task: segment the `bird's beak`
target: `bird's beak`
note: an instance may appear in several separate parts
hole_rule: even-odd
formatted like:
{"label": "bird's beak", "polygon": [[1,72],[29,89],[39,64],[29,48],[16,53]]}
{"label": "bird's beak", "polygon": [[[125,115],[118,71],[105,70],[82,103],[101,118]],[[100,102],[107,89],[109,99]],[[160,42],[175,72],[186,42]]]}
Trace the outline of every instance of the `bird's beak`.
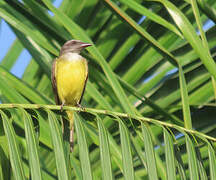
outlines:
{"label": "bird's beak", "polygon": [[91,44],[82,42],[81,45],[82,48],[85,48],[89,46],[93,46]]}

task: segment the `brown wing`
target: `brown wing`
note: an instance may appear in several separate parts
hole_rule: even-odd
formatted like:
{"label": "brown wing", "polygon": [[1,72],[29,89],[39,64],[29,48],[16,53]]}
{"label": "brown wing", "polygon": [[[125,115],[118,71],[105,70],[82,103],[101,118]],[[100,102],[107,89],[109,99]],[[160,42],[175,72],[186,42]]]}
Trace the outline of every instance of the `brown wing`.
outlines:
{"label": "brown wing", "polygon": [[80,105],[84,94],[87,82],[88,78],[88,63],[86,59],[85,62],[86,60],[86,64],[87,72],[86,70],[87,74],[86,72],[86,77],[84,86],[81,97],[79,102],[79,106]]}
{"label": "brown wing", "polygon": [[51,76],[52,86],[55,98],[55,101],[57,105],[60,105],[61,103],[59,98],[58,95],[56,82],[56,78],[55,73],[56,69],[54,68],[56,68],[56,64],[57,58],[53,61],[52,67],[52,71]]}

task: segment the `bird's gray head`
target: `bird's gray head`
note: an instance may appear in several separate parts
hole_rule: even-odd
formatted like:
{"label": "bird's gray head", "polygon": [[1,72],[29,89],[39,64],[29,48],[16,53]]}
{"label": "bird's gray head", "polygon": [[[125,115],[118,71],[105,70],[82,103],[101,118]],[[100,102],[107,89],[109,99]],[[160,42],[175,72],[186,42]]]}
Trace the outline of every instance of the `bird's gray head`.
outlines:
{"label": "bird's gray head", "polygon": [[79,40],[70,40],[66,42],[62,47],[60,51],[60,56],[66,53],[70,53],[68,52],[75,53],[80,53],[82,49],[87,48],[85,47],[91,46],[91,44],[82,42]]}

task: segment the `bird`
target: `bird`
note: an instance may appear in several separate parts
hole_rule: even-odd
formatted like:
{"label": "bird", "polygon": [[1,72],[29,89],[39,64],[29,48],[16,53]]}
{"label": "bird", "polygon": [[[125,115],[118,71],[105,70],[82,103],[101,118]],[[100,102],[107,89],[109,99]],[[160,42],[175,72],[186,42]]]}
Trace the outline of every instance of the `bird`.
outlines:
{"label": "bird", "polygon": [[[85,89],[88,77],[88,64],[86,59],[79,54],[85,48],[92,45],[91,44],[83,42],[79,40],[69,40],[61,47],[59,56],[53,61],[51,77],[53,90],[54,91],[55,99],[57,105],[61,105],[61,111],[64,105],[81,107],[81,103],[82,99]],[[65,111],[69,119],[70,125],[70,150],[72,153],[73,147],[73,142],[74,120],[74,111]]]}

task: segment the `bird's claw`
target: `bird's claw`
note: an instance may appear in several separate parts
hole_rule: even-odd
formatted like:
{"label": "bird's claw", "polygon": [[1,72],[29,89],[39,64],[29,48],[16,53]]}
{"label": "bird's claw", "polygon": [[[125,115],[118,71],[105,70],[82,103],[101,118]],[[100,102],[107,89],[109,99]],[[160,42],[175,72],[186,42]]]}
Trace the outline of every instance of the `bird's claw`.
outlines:
{"label": "bird's claw", "polygon": [[65,103],[63,102],[61,105],[61,109],[60,107],[61,113],[63,111],[63,107]]}
{"label": "bird's claw", "polygon": [[[82,111],[85,111],[85,109],[81,104],[77,104],[77,108],[78,106],[81,110]],[[80,112],[80,111],[79,111],[79,112]]]}

